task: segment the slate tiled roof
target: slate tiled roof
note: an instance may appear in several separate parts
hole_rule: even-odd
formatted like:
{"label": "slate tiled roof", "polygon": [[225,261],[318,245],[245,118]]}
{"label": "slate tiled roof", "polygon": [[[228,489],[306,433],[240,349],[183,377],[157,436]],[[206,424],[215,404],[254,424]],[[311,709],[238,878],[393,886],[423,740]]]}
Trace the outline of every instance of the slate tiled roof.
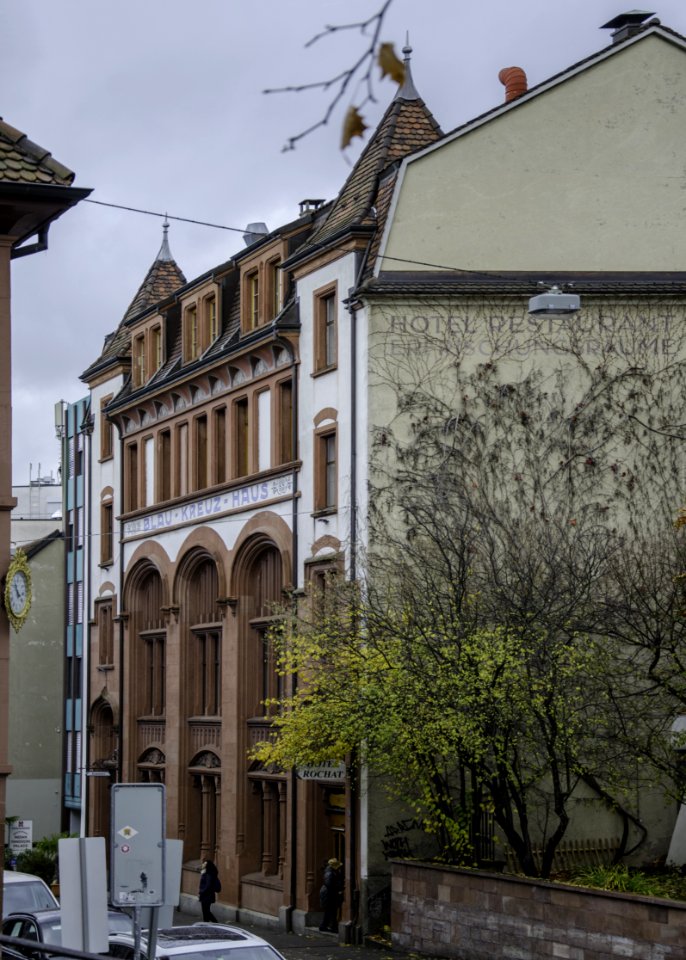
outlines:
{"label": "slate tiled roof", "polygon": [[186,283],[185,276],[172,257],[168,246],[165,227],[164,240],[156,258],[126,311],[117,329],[105,338],[103,349],[100,355],[81,375],[81,379],[87,380],[100,369],[117,360],[128,356],[130,352],[130,335],[128,324],[132,319],[169,296]]}
{"label": "slate tiled roof", "polygon": [[[396,95],[346,181],[323,224],[313,234],[297,255],[314,251],[351,227],[365,225],[378,227],[377,195],[381,175],[395,162],[439,139],[443,134],[433,116],[417,93],[410,79]],[[409,61],[405,62],[409,77]]]}
{"label": "slate tiled roof", "polygon": [[155,304],[165,299],[186,283],[186,278],[174,260],[162,260],[158,258],[154,261],[140,287],[124,315],[122,323],[125,323]]}
{"label": "slate tiled roof", "polygon": [[4,121],[0,117],[0,182],[30,183],[40,185],[71,186],[75,176],[73,172],[54,159],[48,151],[33,142],[23,133]]}

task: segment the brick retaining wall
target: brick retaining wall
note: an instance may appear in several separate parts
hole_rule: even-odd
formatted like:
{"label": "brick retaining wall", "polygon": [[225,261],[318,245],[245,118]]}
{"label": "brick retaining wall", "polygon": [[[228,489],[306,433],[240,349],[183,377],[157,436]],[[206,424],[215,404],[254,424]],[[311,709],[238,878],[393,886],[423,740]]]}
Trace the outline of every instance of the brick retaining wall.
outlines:
{"label": "brick retaining wall", "polygon": [[627,895],[425,863],[398,861],[392,863],[392,909],[391,924],[393,945],[403,950],[458,960],[620,960],[686,960],[686,903],[648,897]]}

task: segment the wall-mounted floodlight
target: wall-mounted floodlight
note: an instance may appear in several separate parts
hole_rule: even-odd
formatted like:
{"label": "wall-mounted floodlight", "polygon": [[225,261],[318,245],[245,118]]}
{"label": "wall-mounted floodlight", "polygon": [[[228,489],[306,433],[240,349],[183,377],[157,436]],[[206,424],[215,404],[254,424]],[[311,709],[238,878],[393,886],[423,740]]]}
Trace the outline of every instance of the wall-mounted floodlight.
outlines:
{"label": "wall-mounted floodlight", "polygon": [[557,284],[545,291],[529,299],[528,312],[535,315],[568,315],[580,310],[580,297],[576,294],[564,293]]}

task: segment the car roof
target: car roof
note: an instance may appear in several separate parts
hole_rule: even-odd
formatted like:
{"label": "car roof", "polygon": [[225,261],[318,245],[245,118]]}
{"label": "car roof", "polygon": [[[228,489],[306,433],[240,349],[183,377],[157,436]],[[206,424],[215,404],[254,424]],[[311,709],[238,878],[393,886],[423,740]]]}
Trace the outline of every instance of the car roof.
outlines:
{"label": "car roof", "polygon": [[[196,924],[185,926],[158,929],[157,934],[157,949],[168,953],[177,949],[186,952],[196,947],[200,950],[212,944],[229,948],[236,946],[254,944],[270,946],[264,939],[240,928],[222,924]],[[110,935],[110,942],[133,943],[133,935],[126,933]],[[142,940],[147,943],[147,933],[143,931]]]}
{"label": "car roof", "polygon": [[3,884],[37,881],[43,884],[46,882],[36,875],[9,870],[3,870]]}

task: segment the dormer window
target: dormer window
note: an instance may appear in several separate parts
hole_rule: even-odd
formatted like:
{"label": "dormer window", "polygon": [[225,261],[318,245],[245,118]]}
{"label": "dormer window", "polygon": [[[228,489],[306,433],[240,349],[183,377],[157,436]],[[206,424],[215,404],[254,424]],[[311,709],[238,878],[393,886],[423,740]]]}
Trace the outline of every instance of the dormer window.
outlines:
{"label": "dormer window", "polygon": [[283,307],[284,293],[284,277],[280,269],[287,252],[286,242],[281,240],[270,243],[260,250],[253,252],[252,256],[241,266],[240,290],[241,294],[241,327],[244,334],[271,323],[280,313]]}

